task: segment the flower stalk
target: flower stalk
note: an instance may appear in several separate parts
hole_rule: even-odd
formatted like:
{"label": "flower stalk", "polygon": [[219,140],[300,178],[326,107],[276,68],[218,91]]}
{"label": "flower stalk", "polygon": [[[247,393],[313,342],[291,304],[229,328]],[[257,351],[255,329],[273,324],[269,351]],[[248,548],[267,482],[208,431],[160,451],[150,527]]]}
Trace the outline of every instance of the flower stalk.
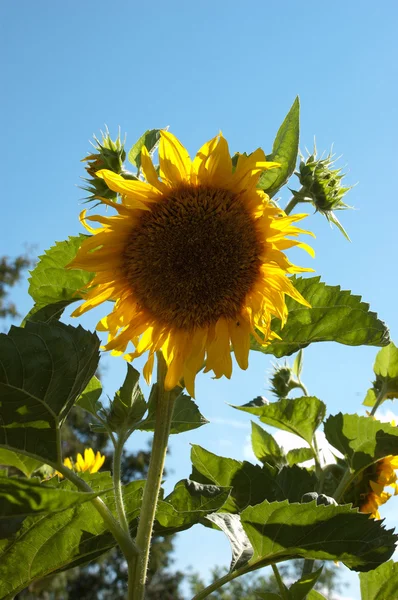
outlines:
{"label": "flower stalk", "polygon": [[161,352],[157,352],[158,395],[156,405],[156,412],[153,444],[147,479],[144,491],[140,516],[135,543],[140,551],[140,555],[134,558],[133,564],[129,568],[129,600],[144,600],[145,586],[153,527],[162,479],[174,406],[174,399],[172,394],[164,389],[167,367],[165,360]]}

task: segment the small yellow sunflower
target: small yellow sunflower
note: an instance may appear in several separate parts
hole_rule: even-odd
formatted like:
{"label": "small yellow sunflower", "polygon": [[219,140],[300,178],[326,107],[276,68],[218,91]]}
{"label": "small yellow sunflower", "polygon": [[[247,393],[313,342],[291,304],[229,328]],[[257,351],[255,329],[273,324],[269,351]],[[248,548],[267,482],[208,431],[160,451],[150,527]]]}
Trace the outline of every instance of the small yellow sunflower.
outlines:
{"label": "small yellow sunflower", "polygon": [[[68,468],[77,472],[83,472],[88,471],[91,473],[97,473],[104,463],[106,457],[98,451],[95,455],[94,452],[91,448],[86,448],[84,451],[84,459],[81,453],[77,454],[76,460],[74,463],[69,457],[64,459],[63,464],[68,467]],[[60,473],[56,472],[61,478],[64,476]]]}
{"label": "small yellow sunflower", "polygon": [[358,505],[360,512],[366,513],[370,513],[373,518],[380,519],[379,506],[383,505],[391,498],[392,494],[384,491],[385,486],[395,489],[395,496],[398,492],[397,476],[395,470],[398,469],[398,456],[391,455],[377,462],[364,470],[362,478],[366,489],[360,490]]}
{"label": "small yellow sunflower", "polygon": [[196,374],[205,362],[205,372],[213,370],[216,379],[224,375],[229,378],[232,372],[231,345],[237,362],[242,369],[247,369],[251,334],[263,345],[275,337],[270,328],[271,317],[276,316],[284,323],[287,316],[285,294],[306,306],[310,305],[294,287],[287,275],[310,270],[291,265],[283,251],[296,245],[314,254],[310,246],[294,238],[305,232],[293,225],[307,215],[288,216],[271,202],[268,196],[256,188],[261,172],[280,166],[268,161],[260,148],[249,156],[240,155],[234,171],[226,139],[220,134],[205,144],[192,161],[183,145],[170,132],[162,131],[159,146],[159,176],[144,146],[140,164],[146,180],[127,180],[107,169],[96,173],[110,189],[121,194],[121,203],[100,199],[117,211],[116,217],[92,216],[86,219],[102,224],[96,230],[87,224],[84,210],[80,219],[93,236],[84,241],[76,257],[69,266],[97,273],[87,286],[85,301],[72,315],[77,316],[107,300],[115,301],[113,310],[99,322],[97,329],[110,333],[105,349],[124,354],[128,344],[133,341],[136,350],[124,357],[129,361],[149,351],[143,374],[149,383],[153,367],[155,352],[161,350],[168,365],[165,386],[170,391],[183,377],[188,391],[193,397]]}

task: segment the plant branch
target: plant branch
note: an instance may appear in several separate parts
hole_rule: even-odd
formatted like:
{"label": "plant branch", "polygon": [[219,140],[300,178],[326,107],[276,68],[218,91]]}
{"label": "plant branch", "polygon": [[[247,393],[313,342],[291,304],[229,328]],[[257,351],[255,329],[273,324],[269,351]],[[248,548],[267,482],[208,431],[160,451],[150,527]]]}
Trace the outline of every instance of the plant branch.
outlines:
{"label": "plant branch", "polygon": [[116,442],[113,459],[113,476],[115,499],[117,512],[120,525],[130,538],[128,519],[127,520],[123,498],[123,493],[121,479],[121,461],[123,449],[126,437],[121,434]]}
{"label": "plant branch", "polygon": [[375,414],[380,405],[383,401],[385,397],[386,393],[386,386],[383,384],[381,389],[376,399],[376,401],[370,413],[370,415],[372,418]]}
{"label": "plant branch", "polygon": [[[138,554],[138,550],[128,534],[124,530],[117,521],[112,513],[101,498],[97,497],[91,500],[92,503],[101,516],[107,527],[111,532],[127,560],[129,560]],[[70,481],[79,489],[84,492],[95,492],[87,483],[71,470],[62,464],[48,463]]]}

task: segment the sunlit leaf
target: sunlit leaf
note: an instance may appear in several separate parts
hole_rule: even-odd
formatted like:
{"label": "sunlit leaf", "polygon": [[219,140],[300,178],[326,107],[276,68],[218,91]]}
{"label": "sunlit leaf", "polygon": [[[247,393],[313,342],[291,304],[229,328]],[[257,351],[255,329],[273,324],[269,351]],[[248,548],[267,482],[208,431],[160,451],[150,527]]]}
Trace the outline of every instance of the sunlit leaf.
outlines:
{"label": "sunlit leaf", "polygon": [[312,589],[321,575],[323,569],[323,565],[322,567],[312,573],[308,573],[304,575],[297,581],[290,586],[289,591],[289,600],[305,600],[307,597],[307,595]]}
{"label": "sunlit leaf", "polygon": [[38,469],[42,466],[43,462],[32,458],[23,454],[19,453],[15,451],[4,448],[0,448],[0,465],[12,466],[16,468],[24,474],[28,478]]}
{"label": "sunlit leaf", "polygon": [[362,416],[338,413],[339,414],[329,416],[324,425],[324,429],[327,440],[331,444],[346,456],[350,463],[353,470],[359,471],[379,460],[390,455],[398,455],[398,428],[394,427],[387,423],[382,423],[371,418]]}
{"label": "sunlit leaf", "polygon": [[398,348],[391,342],[389,345],[383,348],[378,352],[373,369],[376,377],[373,387],[368,390],[364,403],[365,406],[374,406],[379,393],[382,392],[383,398],[382,402],[388,399],[394,399],[398,398]]}
{"label": "sunlit leaf", "polygon": [[230,493],[230,488],[211,485],[201,484],[188,479],[179,481],[170,495],[159,501],[156,514],[156,518],[155,531],[165,534],[172,529],[172,532],[181,531],[188,528],[197,523],[207,515],[220,509],[225,503]]}
{"label": "sunlit leaf", "polygon": [[304,448],[298,448],[290,450],[286,455],[286,459],[289,465],[292,466],[295,464],[299,464],[305,462],[314,458],[314,454],[311,448],[302,447]]}
{"label": "sunlit leaf", "polygon": [[[12,600],[17,593],[27,587],[30,583],[51,573],[55,573],[94,560],[115,545],[115,541],[111,533],[107,531],[103,521],[89,501],[60,512],[26,517],[12,540],[0,540],[0,597],[4,600]],[[125,486],[124,493],[127,515],[133,534],[136,528],[142,497],[144,481],[135,481]],[[109,472],[91,474],[87,473],[80,474],[98,494],[112,487],[112,479]],[[115,503],[113,491],[108,491],[101,496],[111,510],[115,513]],[[69,481],[63,481],[60,485],[60,489],[71,490],[75,487]]]}
{"label": "sunlit leaf", "polygon": [[361,573],[359,576],[360,580],[361,600],[391,600],[397,596],[398,588],[398,563],[394,562],[391,560],[381,565],[375,570],[365,573]]}
{"label": "sunlit leaf", "polygon": [[285,463],[284,453],[277,443],[274,437],[254,422],[251,422],[252,428],[251,441],[254,454],[262,463],[266,462],[279,465]]}
{"label": "sunlit leaf", "polygon": [[197,445],[192,445],[191,457],[193,472],[191,478],[202,483],[213,484],[222,487],[232,487],[231,494],[222,511],[235,513],[252,504],[257,504],[265,499],[271,500],[275,499],[274,483],[277,470],[267,464],[261,467],[250,463],[246,461],[242,462],[229,458],[218,456]]}
{"label": "sunlit leaf", "polygon": [[237,409],[258,416],[262,422],[272,426],[292,433],[304,439],[307,443],[311,445],[313,436],[315,431],[322,422],[326,411],[326,407],[324,403],[314,396],[306,396],[301,398],[289,399],[283,399],[273,403],[265,404],[261,406],[233,406]]}
{"label": "sunlit leaf", "polygon": [[113,400],[108,418],[108,423],[113,430],[117,432],[126,430],[140,420],[143,416],[147,409],[147,404],[139,384],[140,373],[133,367],[127,363],[127,372],[126,377],[120,389],[116,392]]}
{"label": "sunlit leaf", "polygon": [[59,512],[90,500],[96,497],[96,493],[81,492],[73,490],[62,489],[48,483],[41,483],[35,479],[12,478],[0,477],[0,519],[18,516],[26,516],[32,514],[39,514],[51,512]]}
{"label": "sunlit leaf", "polygon": [[277,169],[270,169],[262,174],[259,181],[259,187],[271,197],[275,195],[280,188],[286,183],[294,171],[297,160],[299,141],[299,125],[300,109],[299,98],[296,97],[275,138],[271,155],[267,155],[267,161],[278,162],[281,166]]}
{"label": "sunlit leaf", "polygon": [[[91,280],[94,275],[80,269],[69,269],[65,268],[73,259],[82,243],[88,236],[80,235],[61,242],[57,242],[40,257],[37,264],[31,273],[29,293],[35,302],[35,306],[26,318],[33,321],[35,312],[41,310],[40,320],[48,322],[50,314],[51,319],[59,313],[69,304],[82,298],[81,288]],[[57,305],[43,312],[42,309],[48,305]]]}
{"label": "sunlit leaf", "polygon": [[328,506],[322,505],[316,506],[316,502],[301,504],[289,504],[288,501],[270,503],[265,501],[257,506],[250,506],[241,513],[242,525],[246,532],[254,549],[254,555],[249,564],[266,565],[277,560],[289,559],[298,557],[325,560],[338,560],[344,562],[350,569],[358,571],[368,571],[388,560],[394,551],[398,536],[394,535],[392,530],[386,530],[380,521],[374,520],[347,505]]}
{"label": "sunlit leaf", "polygon": [[369,305],[363,302],[360,296],[352,295],[350,291],[341,290],[339,286],[331,286],[321,282],[319,277],[303,278],[291,278],[296,288],[311,305],[311,309],[306,307],[286,296],[286,303],[289,313],[285,326],[281,328],[279,319],[272,320],[272,329],[280,336],[282,340],[274,340],[269,346],[262,346],[252,338],[251,349],[281,357],[290,355],[314,342],[334,341],[340,343],[353,346],[361,345],[384,346],[389,343],[389,331],[385,324],[379,320],[376,313],[369,311]]}
{"label": "sunlit leaf", "polygon": [[102,393],[102,385],[99,379],[94,375],[88,383],[86,387],[78,398],[76,404],[94,416],[96,416],[99,409],[103,405],[98,401]]}

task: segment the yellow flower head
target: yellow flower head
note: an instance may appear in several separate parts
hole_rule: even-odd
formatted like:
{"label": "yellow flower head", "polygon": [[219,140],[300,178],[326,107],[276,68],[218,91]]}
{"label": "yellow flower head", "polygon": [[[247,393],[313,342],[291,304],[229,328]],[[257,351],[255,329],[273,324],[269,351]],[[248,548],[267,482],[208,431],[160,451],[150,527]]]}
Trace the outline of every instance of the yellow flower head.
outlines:
{"label": "yellow flower head", "polygon": [[109,333],[106,349],[122,355],[131,341],[136,349],[124,357],[130,361],[148,351],[149,357],[144,369],[144,377],[149,382],[153,366],[155,352],[161,350],[168,366],[165,384],[166,390],[175,387],[183,376],[189,394],[194,395],[194,383],[197,372],[205,362],[205,371],[213,371],[217,378],[232,374],[231,345],[237,362],[242,369],[247,369],[251,334],[263,345],[275,337],[270,328],[271,317],[276,316],[284,323],[287,316],[285,294],[309,307],[286,275],[310,270],[291,265],[283,251],[296,245],[313,254],[312,249],[295,238],[303,231],[293,224],[307,215],[287,216],[269,200],[268,196],[256,188],[261,172],[280,166],[268,161],[260,148],[249,156],[240,155],[234,171],[227,143],[221,134],[207,142],[192,161],[183,145],[171,134],[162,130],[159,147],[159,176],[144,146],[141,157],[141,168],[146,180],[127,180],[108,169],[95,173],[104,180],[109,188],[121,194],[121,204],[101,199],[118,212],[114,217],[92,216],[86,220],[99,222],[101,227],[95,230],[86,223],[85,210],[80,219],[93,236],[84,241],[76,257],[69,266],[97,273],[88,285],[85,301],[72,315],[77,316],[107,300],[115,300],[114,308],[96,327]]}
{"label": "yellow flower head", "polygon": [[[68,468],[77,472],[83,472],[88,471],[91,473],[97,473],[104,463],[105,459],[105,455],[101,455],[99,451],[95,454],[91,448],[86,448],[84,452],[84,459],[82,454],[78,453],[74,464],[70,458],[64,458],[63,464],[68,467]],[[62,477],[60,473],[57,474]]]}
{"label": "yellow flower head", "polygon": [[383,505],[390,499],[392,494],[384,491],[384,487],[389,487],[394,489],[396,495],[398,492],[398,488],[396,470],[398,467],[398,456],[391,455],[366,468],[363,474],[362,480],[365,484],[366,489],[363,489],[359,496],[359,500],[358,504],[360,512],[366,513],[370,513],[373,518],[380,519],[380,514],[378,510],[379,506]]}

